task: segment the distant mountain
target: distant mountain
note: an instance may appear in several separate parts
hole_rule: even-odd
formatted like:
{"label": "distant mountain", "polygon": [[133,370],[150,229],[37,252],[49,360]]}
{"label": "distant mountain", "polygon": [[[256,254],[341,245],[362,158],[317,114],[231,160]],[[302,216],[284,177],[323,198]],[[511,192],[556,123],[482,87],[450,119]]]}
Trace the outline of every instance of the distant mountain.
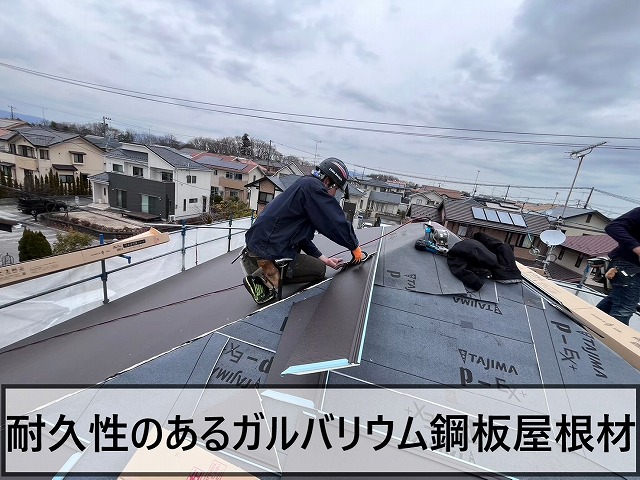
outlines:
{"label": "distant mountain", "polygon": [[[14,118],[20,119],[29,123],[38,124],[42,123],[42,118],[32,116],[19,113],[20,112],[14,112]],[[11,118],[11,111],[0,110],[0,118],[4,118],[9,119]]]}

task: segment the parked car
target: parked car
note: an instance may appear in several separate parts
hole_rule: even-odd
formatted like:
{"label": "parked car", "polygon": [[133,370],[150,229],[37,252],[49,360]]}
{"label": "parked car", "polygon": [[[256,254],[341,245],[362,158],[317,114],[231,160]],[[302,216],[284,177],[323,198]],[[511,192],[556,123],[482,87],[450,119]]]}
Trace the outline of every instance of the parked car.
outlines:
{"label": "parked car", "polygon": [[67,205],[63,200],[51,199],[40,197],[20,197],[18,200],[18,210],[27,214],[34,214],[58,211],[63,211],[67,209]]}

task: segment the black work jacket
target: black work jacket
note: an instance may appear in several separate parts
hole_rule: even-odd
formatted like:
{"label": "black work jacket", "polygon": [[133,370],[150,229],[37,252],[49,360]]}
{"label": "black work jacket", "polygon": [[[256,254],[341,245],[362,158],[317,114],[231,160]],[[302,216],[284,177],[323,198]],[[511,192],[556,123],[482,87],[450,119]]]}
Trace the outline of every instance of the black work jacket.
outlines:
{"label": "black work jacket", "polygon": [[312,241],[316,230],[334,242],[352,251],[358,247],[359,243],[352,226],[347,220],[337,200],[331,196],[322,181],[312,175],[301,178],[270,202],[247,232],[245,237],[247,248],[261,258],[271,260],[282,258],[294,258],[301,250],[318,259],[322,254]]}
{"label": "black work jacket", "polygon": [[605,227],[605,232],[611,237],[618,242],[618,245],[609,255],[611,259],[623,259],[636,265],[640,265],[640,260],[637,254],[633,253],[633,248],[640,246],[640,206],[622,215],[614,220]]}

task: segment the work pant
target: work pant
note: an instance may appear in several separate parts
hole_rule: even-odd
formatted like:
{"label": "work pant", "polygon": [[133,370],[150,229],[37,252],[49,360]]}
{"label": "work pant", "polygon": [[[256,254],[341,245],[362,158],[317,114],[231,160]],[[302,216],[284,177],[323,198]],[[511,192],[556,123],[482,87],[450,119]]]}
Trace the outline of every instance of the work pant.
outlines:
{"label": "work pant", "polygon": [[597,308],[601,310],[628,326],[631,317],[636,311],[637,306],[640,299],[640,267],[624,260],[612,260],[609,267],[615,267],[618,271],[613,279],[611,280],[612,290],[608,296],[603,299],[597,304]]}
{"label": "work pant", "polygon": [[[314,283],[324,279],[326,272],[326,265],[320,260],[309,255],[302,254],[298,254],[289,265],[284,277],[283,284],[305,283]],[[251,252],[247,250],[241,257],[244,270],[248,275],[259,276],[264,276],[276,289],[279,281],[279,271],[273,262],[261,259]]]}

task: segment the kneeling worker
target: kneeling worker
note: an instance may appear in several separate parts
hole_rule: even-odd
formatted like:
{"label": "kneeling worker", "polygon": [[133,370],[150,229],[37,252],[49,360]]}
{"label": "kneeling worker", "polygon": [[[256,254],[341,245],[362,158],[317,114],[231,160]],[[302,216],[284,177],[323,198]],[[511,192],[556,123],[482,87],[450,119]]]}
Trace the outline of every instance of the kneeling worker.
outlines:
{"label": "kneeling worker", "polygon": [[247,274],[243,283],[258,304],[266,303],[275,297],[280,280],[280,272],[274,261],[281,259],[291,259],[282,283],[308,283],[322,280],[325,276],[327,266],[338,270],[343,262],[342,258],[329,258],[322,254],[312,241],[316,230],[329,239],[351,251],[354,264],[362,261],[363,255],[352,225],[347,220],[338,202],[334,197],[339,188],[348,196],[348,171],[344,163],[336,158],[327,158],[318,166],[311,176],[302,177],[269,203],[245,235],[246,247],[242,256],[244,270]]}

